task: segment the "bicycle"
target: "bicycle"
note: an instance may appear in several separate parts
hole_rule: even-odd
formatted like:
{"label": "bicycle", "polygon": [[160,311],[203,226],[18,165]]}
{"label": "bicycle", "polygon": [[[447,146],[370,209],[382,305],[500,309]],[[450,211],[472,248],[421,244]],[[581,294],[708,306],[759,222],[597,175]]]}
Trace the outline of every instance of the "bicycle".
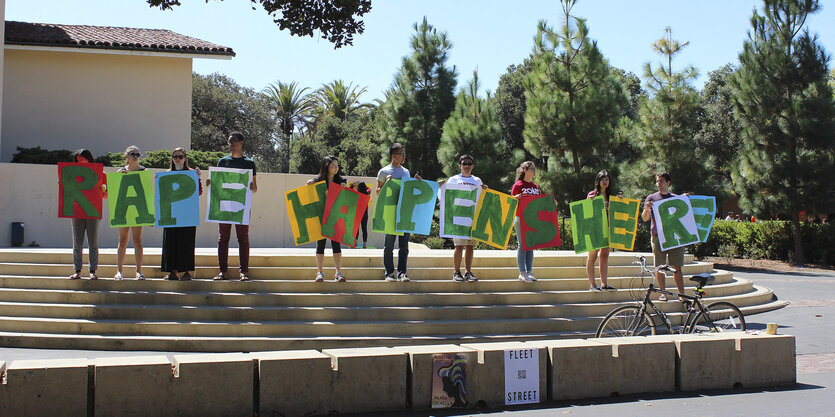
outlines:
{"label": "bicycle", "polygon": [[[651,270],[647,268],[645,256],[636,256],[637,260],[632,262],[641,266],[641,272],[634,277],[640,279],[641,286],[646,275],[650,273],[651,279],[642,300],[636,304],[618,307],[607,314],[598,326],[595,337],[612,337],[650,335],[656,335],[656,316],[660,323],[667,327],[669,333],[707,333],[737,331],[745,331],[746,327],[743,313],[734,304],[724,301],[715,302],[706,306],[701,302],[705,294],[704,286],[715,282],[715,277],[710,273],[701,273],[690,277],[690,281],[697,283],[694,296],[656,289],[653,282],[658,271],[675,271],[667,265],[661,265]],[[674,331],[669,315],[657,307],[650,297],[652,293],[659,293],[683,299],[683,303],[687,312],[686,318],[683,319],[680,331]]]}

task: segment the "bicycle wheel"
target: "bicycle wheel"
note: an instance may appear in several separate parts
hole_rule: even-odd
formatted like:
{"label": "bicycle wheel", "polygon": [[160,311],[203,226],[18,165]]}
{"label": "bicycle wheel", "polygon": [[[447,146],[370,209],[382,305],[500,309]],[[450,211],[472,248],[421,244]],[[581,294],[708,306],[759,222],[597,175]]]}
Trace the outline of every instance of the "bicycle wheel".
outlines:
{"label": "bicycle wheel", "polygon": [[604,337],[610,337],[633,336],[652,335],[656,334],[656,327],[649,313],[645,311],[640,315],[640,306],[622,306],[611,311],[601,322],[596,332],[595,337],[599,338]]}
{"label": "bicycle wheel", "polygon": [[738,332],[746,330],[746,325],[743,313],[734,304],[727,302],[716,302],[709,305],[696,316],[688,333],[729,332]]}

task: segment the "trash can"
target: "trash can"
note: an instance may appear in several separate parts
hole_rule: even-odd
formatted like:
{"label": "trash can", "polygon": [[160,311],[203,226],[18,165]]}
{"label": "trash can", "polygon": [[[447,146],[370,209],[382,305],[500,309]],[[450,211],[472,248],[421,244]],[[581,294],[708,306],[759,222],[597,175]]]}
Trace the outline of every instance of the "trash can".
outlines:
{"label": "trash can", "polygon": [[24,222],[11,222],[11,246],[19,247],[23,245],[24,241]]}

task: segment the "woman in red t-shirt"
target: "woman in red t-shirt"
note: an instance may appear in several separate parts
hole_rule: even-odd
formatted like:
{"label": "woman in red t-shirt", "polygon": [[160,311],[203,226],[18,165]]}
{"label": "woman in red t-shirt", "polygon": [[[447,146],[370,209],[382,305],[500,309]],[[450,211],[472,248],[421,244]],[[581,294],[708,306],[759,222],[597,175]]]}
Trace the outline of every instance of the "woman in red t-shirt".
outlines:
{"label": "woman in red t-shirt", "polygon": [[[590,285],[589,291],[615,290],[615,288],[609,285],[607,281],[608,275],[608,267],[609,247],[590,251],[589,250],[586,263],[586,270]],[[611,183],[607,170],[602,170],[595,176],[595,189],[591,191],[586,195],[590,199],[599,196],[604,196],[606,208],[608,213]],[[599,254],[600,261],[600,274],[602,286],[596,286],[595,279],[594,266]]]}
{"label": "woman in red t-shirt", "polygon": [[[531,161],[525,161],[517,169],[516,182],[512,185],[511,195],[518,199],[523,196],[532,195],[540,195],[540,188],[532,181],[536,173],[536,169],[535,164]],[[515,228],[518,242],[517,255],[517,263],[519,270],[518,280],[525,282],[533,282],[538,279],[532,274],[533,250],[524,251],[521,239],[521,231],[520,220],[517,215],[515,223]]]}

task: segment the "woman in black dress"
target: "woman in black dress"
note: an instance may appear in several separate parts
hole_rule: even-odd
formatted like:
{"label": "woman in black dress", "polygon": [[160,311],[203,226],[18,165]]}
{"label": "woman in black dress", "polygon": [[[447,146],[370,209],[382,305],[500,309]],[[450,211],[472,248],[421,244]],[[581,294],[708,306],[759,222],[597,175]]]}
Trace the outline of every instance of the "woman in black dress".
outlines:
{"label": "woman in black dress", "polygon": [[[196,226],[188,227],[168,227],[163,229],[163,237],[161,270],[169,273],[164,278],[168,280],[181,280],[186,281],[192,279],[191,273],[195,268],[195,259],[194,252],[195,248]],[[191,170],[184,148],[178,146],[172,152],[169,171]],[[198,180],[200,194],[202,195],[202,183]],[[182,276],[178,276],[178,272],[184,272]],[[197,169],[198,179],[201,171]]]}

